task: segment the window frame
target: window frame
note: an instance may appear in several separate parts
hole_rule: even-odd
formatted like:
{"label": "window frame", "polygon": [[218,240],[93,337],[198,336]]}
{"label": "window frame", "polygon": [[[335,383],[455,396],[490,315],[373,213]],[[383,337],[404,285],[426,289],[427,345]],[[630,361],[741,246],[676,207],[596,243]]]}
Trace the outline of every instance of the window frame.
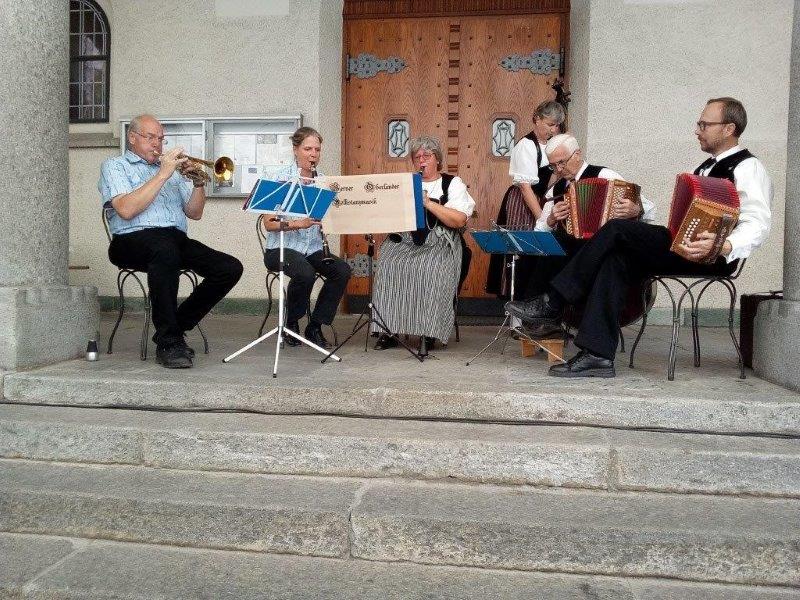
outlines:
{"label": "window frame", "polygon": [[[70,63],[70,75],[68,86],[78,82],[73,82],[71,77],[73,65],[88,62],[101,61],[105,63],[105,91],[103,99],[103,106],[104,118],[81,118],[80,116],[73,118],[71,114],[73,106],[79,110],[84,107],[79,97],[79,104],[71,105],[68,92],[68,116],[70,124],[110,123],[110,93],[111,65],[110,61],[111,47],[111,39],[110,24],[107,16],[101,6],[94,0],[70,0],[69,12],[72,13],[72,2],[75,1],[85,5],[81,8],[91,8],[99,19],[105,28],[106,50],[105,54],[91,55],[73,54],[71,42],[69,59]],[[80,37],[81,31],[73,32],[71,26],[71,17],[70,19],[69,36],[76,35]]]}

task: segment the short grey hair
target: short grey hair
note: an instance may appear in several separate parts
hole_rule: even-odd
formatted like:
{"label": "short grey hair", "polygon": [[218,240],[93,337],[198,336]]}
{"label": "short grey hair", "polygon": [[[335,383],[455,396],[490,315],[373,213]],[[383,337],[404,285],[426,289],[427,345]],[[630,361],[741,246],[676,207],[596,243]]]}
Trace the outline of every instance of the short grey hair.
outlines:
{"label": "short grey hair", "polygon": [[[141,124],[143,120],[151,119],[160,122],[154,115],[146,113],[135,116],[132,118],[129,124],[128,128],[128,132],[141,132]],[[130,143],[126,138],[126,147],[130,149]]]}
{"label": "short grey hair", "polygon": [[559,147],[564,146],[568,152],[573,153],[580,149],[579,143],[578,143],[576,138],[572,134],[566,133],[554,135],[548,142],[545,147],[545,154],[549,155],[556,151]]}
{"label": "short grey hair", "polygon": [[555,123],[561,125],[565,120],[566,116],[564,108],[560,103],[554,100],[541,102],[536,108],[533,114],[533,119],[542,119],[546,118],[550,119]]}
{"label": "short grey hair", "polygon": [[437,160],[438,168],[441,168],[444,162],[441,144],[438,138],[423,135],[410,140],[409,145],[409,152],[412,157],[421,149],[429,151],[433,153]]}

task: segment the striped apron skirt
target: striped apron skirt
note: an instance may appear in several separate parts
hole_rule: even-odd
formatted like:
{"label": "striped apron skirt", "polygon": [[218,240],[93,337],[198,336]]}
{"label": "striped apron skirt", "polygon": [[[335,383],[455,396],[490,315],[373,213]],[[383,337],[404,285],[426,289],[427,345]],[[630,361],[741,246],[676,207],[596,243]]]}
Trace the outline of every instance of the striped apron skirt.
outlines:
{"label": "striped apron skirt", "polygon": [[[414,244],[409,233],[403,233],[399,243],[387,239],[381,244],[373,291],[373,303],[389,331],[395,334],[433,337],[443,342],[448,340],[454,325],[454,309],[453,302],[457,288],[461,263],[462,248],[456,232],[437,225],[427,237],[424,244],[420,246]],[[377,326],[372,324],[372,332],[383,332]]]}

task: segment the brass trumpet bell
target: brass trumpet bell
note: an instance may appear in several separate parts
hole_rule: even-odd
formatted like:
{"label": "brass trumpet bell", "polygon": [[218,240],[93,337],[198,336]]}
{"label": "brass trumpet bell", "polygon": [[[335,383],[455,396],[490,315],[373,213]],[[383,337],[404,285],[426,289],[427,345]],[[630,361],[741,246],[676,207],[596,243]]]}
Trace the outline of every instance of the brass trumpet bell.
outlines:
{"label": "brass trumpet bell", "polygon": [[235,168],[234,164],[231,158],[225,156],[221,156],[213,162],[206,160],[190,156],[185,157],[190,161],[207,166],[213,170],[215,178],[221,182],[226,182],[231,180],[233,176]]}

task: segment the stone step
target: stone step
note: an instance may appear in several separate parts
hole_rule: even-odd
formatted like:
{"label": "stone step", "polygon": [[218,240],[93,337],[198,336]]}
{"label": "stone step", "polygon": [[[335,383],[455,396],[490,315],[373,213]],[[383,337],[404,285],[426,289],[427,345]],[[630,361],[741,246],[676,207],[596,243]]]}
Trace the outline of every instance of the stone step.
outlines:
{"label": "stone step", "polygon": [[0,460],[0,531],[47,533],[167,544],[339,557],[348,553],[349,509],[362,482],[328,479],[293,478],[172,471],[126,466],[71,465]]}
{"label": "stone step", "polygon": [[374,560],[526,570],[601,574],[619,576],[667,577],[703,581],[800,586],[800,501],[657,494],[595,492],[572,490],[533,491],[485,486],[374,483],[362,492],[361,500],[353,509],[351,517],[352,556]]}
{"label": "stone step", "polygon": [[766,585],[800,586],[800,502],[793,500],[571,490],[538,490],[480,485],[443,484],[175,471],[132,466],[71,465],[0,459],[0,531],[109,539],[133,542],[385,561],[402,561],[440,565],[638,577],[663,577],[696,581]]}
{"label": "stone step", "polygon": [[413,564],[249,553],[19,534],[0,534],[0,597],[27,599],[78,600],[113,598],[117,600],[163,599],[232,598],[239,600],[306,600],[316,598],[347,600],[408,600],[495,598],[506,600],[566,600],[576,598],[591,598],[597,600],[789,600],[800,596],[797,590],[786,588],[698,583],[642,578],[635,579],[432,566]]}
{"label": "stone step", "polygon": [[221,331],[213,355],[197,355],[195,369],[167,370],[151,361],[142,362],[134,355],[103,355],[98,362],[74,361],[4,376],[2,394],[8,402],[105,407],[222,410],[242,410],[274,414],[329,414],[391,418],[449,419],[497,422],[551,423],[630,428],[656,428],[718,433],[800,434],[800,395],[750,376],[744,382],[736,377],[735,363],[708,358],[702,368],[681,369],[675,381],[665,381],[662,356],[657,367],[643,360],[641,368],[628,369],[621,354],[616,379],[599,381],[563,380],[547,376],[546,361],[507,354],[488,354],[466,368],[471,351],[480,349],[482,337],[435,353],[437,359],[418,363],[405,352],[364,353],[363,345],[354,342],[343,349],[343,362],[321,364],[317,353],[293,348],[282,353],[278,380],[271,378],[272,347],[261,346],[225,365],[220,359],[246,339],[232,340]]}
{"label": "stone step", "polygon": [[486,424],[332,417],[194,413],[172,413],[110,409],[70,408],[0,404],[0,457],[64,462],[115,463],[174,469],[375,478],[390,477],[601,489],[800,497],[800,444],[795,440],[749,437],[628,431],[581,427]]}

